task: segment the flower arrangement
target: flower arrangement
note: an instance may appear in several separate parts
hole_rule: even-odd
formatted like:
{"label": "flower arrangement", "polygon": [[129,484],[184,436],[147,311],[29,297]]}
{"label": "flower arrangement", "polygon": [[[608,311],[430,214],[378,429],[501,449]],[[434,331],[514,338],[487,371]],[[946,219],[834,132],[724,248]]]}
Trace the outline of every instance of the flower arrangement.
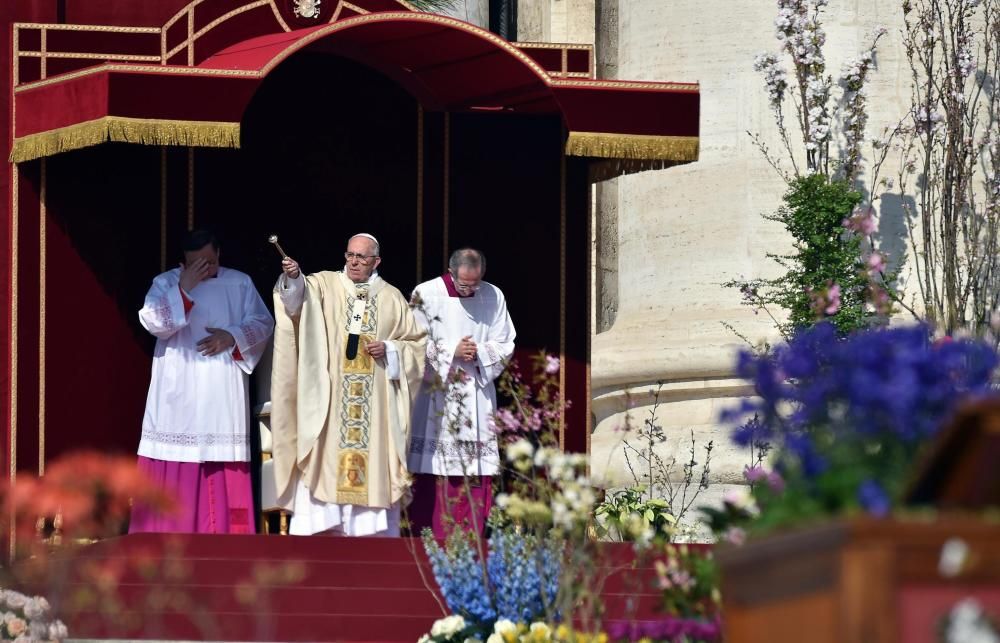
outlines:
{"label": "flower arrangement", "polygon": [[447,604],[454,615],[462,617],[474,630],[482,630],[499,620],[530,621],[553,616],[556,610],[555,603],[559,587],[563,541],[554,537],[541,537],[532,533],[518,534],[510,529],[498,529],[493,532],[488,541],[488,555],[484,562],[478,552],[474,536],[460,530],[452,531],[445,547],[440,547],[428,530],[424,535],[424,543],[436,579]]}
{"label": "flower arrangement", "polygon": [[496,414],[494,429],[500,441],[504,465],[487,538],[473,530],[455,529],[442,544],[434,539],[429,531],[424,533],[424,546],[438,585],[453,619],[439,621],[438,633],[430,632],[430,640],[483,640],[492,635],[498,622],[532,624],[517,640],[551,640],[540,636],[541,623],[571,622],[576,609],[594,613],[596,594],[588,591],[590,573],[596,565],[588,533],[596,497],[587,474],[587,455],[563,453],[558,447],[558,427],[566,404],[558,392],[559,359],[541,353],[532,361],[532,383],[526,383],[513,365],[501,378],[499,389],[513,403]]}
{"label": "flower arrangement", "polygon": [[[608,636],[602,632],[595,635],[577,632],[565,624],[560,624],[554,628],[540,621],[529,624],[502,619],[495,623],[492,632],[484,639],[486,643],[608,643]],[[452,615],[440,619],[434,623],[430,633],[420,638],[417,643],[460,641],[464,643],[482,643],[481,639],[471,636],[462,638],[468,629],[463,617]]]}
{"label": "flower arrangement", "polygon": [[924,325],[858,332],[841,340],[832,324],[818,324],[767,355],[741,354],[737,368],[739,375],[752,381],[758,397],[723,416],[728,422],[754,412],[754,419],[737,427],[732,436],[741,446],[764,442],[772,444],[774,473],[754,466],[746,472],[761,514],[753,523],[763,529],[837,513],[861,511],[878,516],[886,515],[901,499],[904,483],[915,458],[965,397],[988,394],[999,357],[988,344],[976,339],[934,340],[930,329]]}
{"label": "flower arrangement", "polygon": [[60,621],[52,617],[50,605],[46,599],[40,596],[30,597],[16,591],[0,589],[0,636],[0,640],[9,640],[25,642],[35,642],[60,641],[68,637],[67,627]]}
{"label": "flower arrangement", "polygon": [[9,515],[13,515],[22,544],[35,545],[38,530],[54,544],[59,544],[62,537],[87,540],[121,535],[129,516],[131,501],[140,502],[168,512],[175,504],[176,500],[139,470],[134,457],[109,455],[92,451],[79,451],[62,456],[49,464],[44,478],[19,473],[16,485],[2,490],[5,508]]}

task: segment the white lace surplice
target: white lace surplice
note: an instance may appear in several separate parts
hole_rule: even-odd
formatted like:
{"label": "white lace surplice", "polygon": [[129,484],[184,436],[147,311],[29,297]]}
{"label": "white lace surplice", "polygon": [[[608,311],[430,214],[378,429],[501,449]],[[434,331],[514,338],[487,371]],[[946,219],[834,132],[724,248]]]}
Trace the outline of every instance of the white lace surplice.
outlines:
{"label": "white lace surplice", "polygon": [[[156,276],[139,315],[141,325],[157,338],[138,454],[149,458],[179,462],[224,462],[249,461],[248,426],[248,378],[266,349],[274,326],[273,319],[249,277],[241,272],[220,267],[217,277],[200,282],[188,295],[195,305],[186,315],[179,284],[179,268]],[[208,336],[207,327],[226,329],[234,338],[242,360],[236,360],[230,350],[207,358],[196,349],[197,342]]]}
{"label": "white lace surplice", "polygon": [[[484,281],[473,297],[450,297],[442,277],[417,285],[414,293],[421,298],[423,310],[415,309],[416,320],[429,330],[425,383],[414,405],[411,442],[408,465],[411,472],[441,475],[494,475],[499,467],[498,446],[491,421],[496,405],[495,379],[501,374],[514,349],[515,329],[507,311],[505,298],[499,288]],[[447,382],[450,369],[462,369],[468,377],[459,387],[463,405],[447,401],[444,392],[428,385],[437,374],[441,382]],[[478,347],[478,358],[473,363],[454,358],[454,350],[462,338],[470,335]]]}

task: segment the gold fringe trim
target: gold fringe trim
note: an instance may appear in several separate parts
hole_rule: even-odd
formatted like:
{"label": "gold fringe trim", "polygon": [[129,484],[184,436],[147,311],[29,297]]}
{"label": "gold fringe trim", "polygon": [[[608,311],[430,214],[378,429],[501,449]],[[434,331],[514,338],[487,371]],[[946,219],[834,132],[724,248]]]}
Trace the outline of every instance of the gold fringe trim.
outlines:
{"label": "gold fringe trim", "polygon": [[197,147],[240,148],[240,122],[189,121],[148,119],[108,116],[102,118],[15,139],[10,156],[11,163],[19,163],[64,152],[97,145],[109,141],[161,146],[165,145]]}
{"label": "gold fringe trim", "polygon": [[698,160],[699,152],[699,137],[621,134],[594,132],[570,132],[566,145],[566,155],[574,156],[644,160],[656,160],[680,162],[690,162]]}

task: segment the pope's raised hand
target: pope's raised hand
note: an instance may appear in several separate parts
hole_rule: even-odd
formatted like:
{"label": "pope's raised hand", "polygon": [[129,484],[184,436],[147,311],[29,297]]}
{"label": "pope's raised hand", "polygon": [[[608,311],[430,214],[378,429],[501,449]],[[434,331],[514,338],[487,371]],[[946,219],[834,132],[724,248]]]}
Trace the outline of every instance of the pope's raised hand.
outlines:
{"label": "pope's raised hand", "polygon": [[301,275],[299,264],[294,260],[289,257],[285,257],[282,261],[282,269],[287,278],[292,279],[296,279]]}

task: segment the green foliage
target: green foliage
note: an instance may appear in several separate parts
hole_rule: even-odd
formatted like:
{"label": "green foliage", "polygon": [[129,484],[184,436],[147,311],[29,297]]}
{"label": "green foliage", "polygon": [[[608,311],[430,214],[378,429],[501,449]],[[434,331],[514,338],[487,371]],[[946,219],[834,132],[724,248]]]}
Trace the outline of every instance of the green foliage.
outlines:
{"label": "green foliage", "polygon": [[595,529],[599,537],[620,541],[642,541],[648,539],[657,543],[669,542],[676,521],[667,501],[661,498],[644,498],[645,487],[640,485],[614,492],[595,508]]}
{"label": "green foliage", "polygon": [[[798,330],[823,320],[832,322],[842,334],[869,326],[877,319],[865,311],[866,291],[870,283],[862,261],[862,236],[845,229],[844,224],[861,201],[861,194],[844,181],[832,180],[820,173],[793,179],[776,214],[764,217],[783,224],[794,239],[793,252],[787,255],[767,254],[787,271],[779,278],[727,282],[725,286],[738,288],[743,292],[744,303],[758,309],[778,306],[788,312],[787,321],[775,321],[782,334],[788,339]],[[826,295],[833,287],[839,290],[839,306],[833,302],[836,297]]]}

